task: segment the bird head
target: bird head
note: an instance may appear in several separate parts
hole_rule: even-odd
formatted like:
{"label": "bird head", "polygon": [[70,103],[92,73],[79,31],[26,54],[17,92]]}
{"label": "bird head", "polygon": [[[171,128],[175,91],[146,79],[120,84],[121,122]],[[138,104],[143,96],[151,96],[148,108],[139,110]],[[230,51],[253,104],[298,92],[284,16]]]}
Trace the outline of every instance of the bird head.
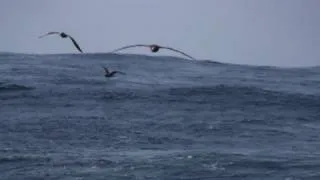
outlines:
{"label": "bird head", "polygon": [[152,52],[158,52],[160,48],[158,45],[154,44],[149,46],[151,47],[150,48]]}
{"label": "bird head", "polygon": [[66,38],[68,35],[66,33],[62,32],[61,34],[60,32],[60,36],[63,38]]}

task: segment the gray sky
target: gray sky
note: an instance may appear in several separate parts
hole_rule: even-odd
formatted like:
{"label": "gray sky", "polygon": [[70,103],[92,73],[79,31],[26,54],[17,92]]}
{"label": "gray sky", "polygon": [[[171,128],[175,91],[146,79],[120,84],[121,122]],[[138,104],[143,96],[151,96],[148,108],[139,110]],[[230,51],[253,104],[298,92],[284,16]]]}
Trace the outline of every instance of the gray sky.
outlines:
{"label": "gray sky", "polygon": [[[159,0],[74,0],[0,0],[0,51],[31,53],[77,53],[71,41],[54,36],[38,39],[37,37],[49,31],[63,31],[74,37],[85,52],[107,52],[125,45],[140,43],[154,43],[173,47],[182,50],[198,59],[208,59],[223,62],[242,64],[288,66],[307,66],[320,65],[320,10],[320,0]],[[152,55],[149,51],[143,48],[136,48],[123,51],[129,53],[138,53]],[[157,55],[177,55],[164,50]]]}

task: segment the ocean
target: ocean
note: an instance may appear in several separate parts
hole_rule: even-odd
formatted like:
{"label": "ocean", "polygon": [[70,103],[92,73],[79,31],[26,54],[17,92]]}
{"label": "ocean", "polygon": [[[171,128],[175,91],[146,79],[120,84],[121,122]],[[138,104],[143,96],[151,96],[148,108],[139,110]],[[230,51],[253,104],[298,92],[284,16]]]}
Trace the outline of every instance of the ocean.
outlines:
{"label": "ocean", "polygon": [[[87,53],[83,54],[30,54],[0,53],[0,179],[17,180],[57,179],[70,180],[184,180],[308,180],[320,180],[320,67],[287,68],[230,64],[205,60],[193,61],[177,57],[122,54]],[[105,78],[102,66],[106,66],[112,70],[119,70],[127,74],[118,74],[111,78]]]}

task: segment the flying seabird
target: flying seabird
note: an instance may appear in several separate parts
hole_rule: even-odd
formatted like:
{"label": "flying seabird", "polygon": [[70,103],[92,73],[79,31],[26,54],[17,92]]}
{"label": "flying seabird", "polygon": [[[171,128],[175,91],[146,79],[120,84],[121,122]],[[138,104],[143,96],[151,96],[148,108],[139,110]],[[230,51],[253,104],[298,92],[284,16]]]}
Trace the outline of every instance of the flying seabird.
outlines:
{"label": "flying seabird", "polygon": [[76,41],[69,35],[63,32],[48,32],[48,33],[38,37],[41,38],[46,36],[55,34],[59,34],[61,38],[68,38],[66,37],[70,38],[73,43],[78,50],[82,53],[82,51],[80,47]]}
{"label": "flying seabird", "polygon": [[179,50],[169,47],[160,46],[155,44],[148,45],[146,44],[136,44],[134,45],[128,45],[115,50],[111,51],[111,53],[114,53],[121,50],[134,47],[149,47],[152,53],[154,53],[158,52],[161,48],[171,50],[179,53],[186,56],[191,59],[194,60],[195,60],[194,58],[187,54]]}
{"label": "flying seabird", "polygon": [[110,72],[107,67],[102,66],[105,71],[105,75],[103,76],[108,77],[112,77],[117,73],[121,74],[125,74],[125,73],[118,71],[112,71]]}

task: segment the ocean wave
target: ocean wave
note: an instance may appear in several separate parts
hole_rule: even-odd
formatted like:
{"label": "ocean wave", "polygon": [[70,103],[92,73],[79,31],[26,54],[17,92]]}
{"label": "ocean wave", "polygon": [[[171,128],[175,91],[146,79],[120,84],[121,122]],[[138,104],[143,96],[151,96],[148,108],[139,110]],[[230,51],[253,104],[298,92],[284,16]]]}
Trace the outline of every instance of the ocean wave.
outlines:
{"label": "ocean wave", "polygon": [[39,156],[29,155],[23,154],[25,155],[14,155],[0,156],[0,162],[1,164],[6,163],[16,163],[36,161],[38,162],[40,161],[44,161],[46,162],[52,160],[48,157],[43,157]]}
{"label": "ocean wave", "polygon": [[13,84],[9,84],[1,83],[0,81],[0,92],[15,91],[31,90],[35,88],[32,87],[25,86],[23,85]]}
{"label": "ocean wave", "polygon": [[297,93],[291,93],[280,91],[270,90],[264,89],[257,87],[251,86],[229,85],[222,85],[212,86],[186,87],[181,87],[171,88],[167,90],[167,93],[172,96],[179,97],[183,97],[175,100],[185,100],[199,102],[205,102],[221,100],[228,100],[236,102],[237,101],[252,103],[256,105],[283,105],[298,106],[315,107],[320,107],[320,96],[314,95],[309,95]]}
{"label": "ocean wave", "polygon": [[151,101],[161,103],[177,103],[181,104],[188,103],[189,105],[194,104],[207,104],[224,106],[225,105],[238,107],[249,106],[258,107],[271,106],[293,108],[300,108],[312,110],[320,110],[320,96],[316,95],[311,95],[299,93],[292,93],[281,91],[260,88],[254,86],[230,85],[219,84],[221,85],[201,86],[193,86],[175,87],[165,88],[161,87],[153,89],[143,89],[129,90],[123,89],[113,90],[96,94],[103,100],[121,101],[136,100]]}
{"label": "ocean wave", "polygon": [[211,86],[199,86],[183,87],[179,87],[171,88],[168,90],[170,95],[181,95],[185,96],[200,95],[251,95],[249,96],[255,95],[278,94],[282,92],[280,92],[268,90],[252,86],[229,85],[228,85],[220,84],[219,85]]}
{"label": "ocean wave", "polygon": [[[122,60],[126,59],[135,60],[160,60],[181,61],[186,61],[193,62],[188,59],[178,56],[156,56],[143,54],[123,53],[114,53],[102,52],[84,53],[80,54],[76,53],[51,54],[43,54],[27,53],[5,52],[0,52],[0,58],[10,58],[15,57],[19,59],[29,57],[35,58],[36,57],[54,57],[54,59],[65,57],[75,58],[80,59],[111,59]],[[238,64],[223,62],[215,60],[207,59],[201,59],[194,61],[197,63],[203,64],[222,65],[227,65],[243,67],[256,68],[260,70],[268,70],[272,69],[285,70],[319,70],[320,66],[293,67],[283,67],[264,65],[254,65],[242,64]]]}

